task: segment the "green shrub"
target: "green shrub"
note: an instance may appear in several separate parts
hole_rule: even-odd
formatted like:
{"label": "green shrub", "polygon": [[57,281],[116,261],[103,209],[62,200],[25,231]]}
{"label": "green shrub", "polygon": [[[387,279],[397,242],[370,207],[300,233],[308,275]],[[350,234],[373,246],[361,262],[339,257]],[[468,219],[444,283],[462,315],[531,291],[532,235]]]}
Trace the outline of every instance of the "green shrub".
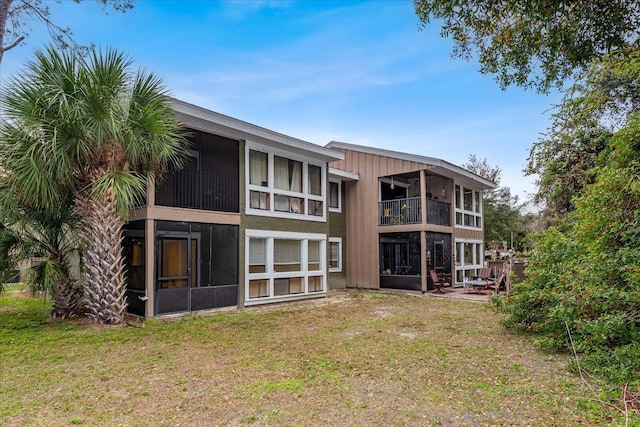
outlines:
{"label": "green shrub", "polygon": [[580,364],[583,369],[617,383],[640,384],[640,239],[640,122],[636,116],[613,139],[609,158],[605,165],[598,168],[596,182],[589,186],[582,197],[575,200],[576,210],[562,227],[551,228],[535,237],[534,246],[526,272],[527,279],[516,285],[508,296],[494,299],[494,307],[504,315],[503,322],[507,327],[536,334],[536,342],[543,347],[576,352],[580,355]]}

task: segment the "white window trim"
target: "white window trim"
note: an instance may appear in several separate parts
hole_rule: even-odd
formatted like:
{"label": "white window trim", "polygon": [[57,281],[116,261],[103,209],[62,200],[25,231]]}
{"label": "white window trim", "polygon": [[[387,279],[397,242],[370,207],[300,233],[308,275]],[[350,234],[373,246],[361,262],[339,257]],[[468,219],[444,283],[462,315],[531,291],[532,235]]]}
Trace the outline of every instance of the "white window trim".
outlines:
{"label": "white window trim", "polygon": [[[476,270],[484,267],[484,245],[482,240],[470,239],[455,239],[454,245],[455,261],[455,271],[456,273],[454,277],[457,283],[457,271]],[[474,263],[468,265],[464,263],[464,254],[458,253],[457,249],[458,243],[462,244],[463,249],[465,243],[469,244],[473,244],[480,245],[480,250],[478,251],[477,249],[473,251]],[[482,255],[480,260],[474,259],[477,258],[478,252]]]}
{"label": "white window trim", "polygon": [[[479,231],[484,230],[484,224],[483,205],[484,203],[482,191],[463,186],[462,184],[454,183],[453,201],[454,213],[453,222],[455,228]],[[479,193],[480,206],[478,213],[474,210],[469,211],[464,209],[464,191],[465,189],[473,191],[473,193]],[[464,215],[472,215],[474,218],[474,224],[476,216],[481,218],[481,227],[469,226],[462,224],[457,224],[456,219],[457,213],[461,213],[463,216],[463,224],[464,222]],[[455,190],[455,186],[459,186],[460,188],[459,200],[455,200],[456,196]],[[475,208],[476,199],[475,194],[472,194],[472,209]]]}
{"label": "white window trim", "polygon": [[[244,302],[245,306],[317,297],[326,296],[327,292],[327,235],[319,233],[305,233],[264,230],[250,230],[245,231],[245,295]],[[274,272],[274,243],[275,239],[297,240],[301,241],[301,271],[287,272]],[[249,273],[249,266],[250,238],[261,238],[266,239],[266,273]],[[274,280],[280,278],[289,278],[292,277],[303,277],[304,283],[304,292],[297,294],[274,296]],[[308,240],[320,241],[320,270],[308,270]],[[249,298],[249,284],[251,280],[269,280],[268,291],[269,297]],[[309,277],[322,277],[322,291],[308,292]]]}
{"label": "white window trim", "polygon": [[[342,204],[341,197],[343,181],[338,179],[330,178],[329,181],[331,183],[337,183],[338,185],[338,206],[337,208],[329,206],[329,211],[332,212],[341,213],[342,211]],[[329,205],[330,201],[330,185],[329,188],[327,192],[327,205]]]}
{"label": "white window trim", "polygon": [[[245,147],[245,214],[253,215],[322,222],[326,222],[328,201],[327,192],[327,163],[315,159],[298,155],[253,142],[247,141]],[[302,162],[302,180],[303,188],[302,193],[276,189],[274,185],[274,156]],[[268,186],[266,187],[250,184],[250,150],[268,153]],[[304,214],[285,212],[275,210],[275,194],[279,195],[303,198],[304,208]],[[310,194],[308,190],[308,165],[321,167],[321,196]],[[250,206],[251,191],[255,191],[269,194],[269,210],[252,208]],[[309,215],[309,200],[322,201],[322,215]]]}
{"label": "white window trim", "polygon": [[[342,258],[342,238],[334,237],[330,237],[329,240],[329,248],[331,243],[337,243],[338,245],[338,267],[329,268],[329,272],[342,272],[343,265]],[[327,261],[327,265],[329,265],[330,260],[328,257]]]}

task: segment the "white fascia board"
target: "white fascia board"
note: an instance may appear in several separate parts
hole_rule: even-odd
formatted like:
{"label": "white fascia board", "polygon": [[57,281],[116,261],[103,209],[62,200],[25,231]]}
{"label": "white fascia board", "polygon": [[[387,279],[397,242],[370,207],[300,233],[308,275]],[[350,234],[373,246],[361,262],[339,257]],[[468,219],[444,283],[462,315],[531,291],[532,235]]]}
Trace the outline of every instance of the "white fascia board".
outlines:
{"label": "white fascia board", "polygon": [[336,141],[332,141],[324,146],[328,148],[342,149],[360,152],[414,162],[425,164],[430,167],[429,169],[440,174],[454,178],[455,180],[469,184],[476,188],[487,189],[493,189],[497,187],[496,184],[463,168],[443,160],[435,158],[383,149]]}
{"label": "white fascia board", "polygon": [[359,181],[359,174],[357,173],[344,170],[332,167],[329,167],[329,174],[330,178],[339,178],[344,181]]}
{"label": "white fascia board", "polygon": [[194,126],[201,130],[220,133],[226,136],[247,140],[253,140],[268,145],[278,146],[286,150],[321,159],[328,162],[345,159],[343,153],[305,141],[295,138],[243,121],[176,99],[171,98],[170,102],[179,119],[187,126]]}

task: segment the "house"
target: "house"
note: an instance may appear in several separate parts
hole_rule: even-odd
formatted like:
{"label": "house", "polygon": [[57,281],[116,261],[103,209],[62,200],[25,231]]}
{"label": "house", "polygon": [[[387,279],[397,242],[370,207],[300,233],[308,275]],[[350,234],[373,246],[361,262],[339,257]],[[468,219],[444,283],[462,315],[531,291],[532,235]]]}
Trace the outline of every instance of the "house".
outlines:
{"label": "house", "polygon": [[[494,184],[443,161],[334,142],[323,147],[285,135],[178,100],[173,100],[174,111],[190,134],[191,150],[185,165],[148,189],[145,203],[133,212],[124,232],[123,247],[127,271],[127,297],[131,313],[146,317],[224,307],[238,307],[326,296],[328,291],[349,286],[371,288],[427,289],[426,271],[430,264],[444,273],[454,270],[463,274],[478,266],[475,256],[482,253],[482,227],[481,190]],[[454,191],[461,204],[450,206]],[[452,261],[453,249],[461,256]],[[467,251],[471,248],[471,262],[467,262]],[[459,214],[461,224],[454,223]]]}
{"label": "house", "polygon": [[428,270],[434,269],[449,279],[450,283],[461,285],[464,276],[473,275],[484,263],[482,194],[485,189],[495,188],[495,184],[460,167],[439,159],[333,141],[325,146],[343,153],[344,158],[332,161],[329,167],[358,173],[359,180],[345,183],[346,195],[344,202],[346,213],[346,279],[349,286],[370,289],[386,288],[425,291],[432,289]]}

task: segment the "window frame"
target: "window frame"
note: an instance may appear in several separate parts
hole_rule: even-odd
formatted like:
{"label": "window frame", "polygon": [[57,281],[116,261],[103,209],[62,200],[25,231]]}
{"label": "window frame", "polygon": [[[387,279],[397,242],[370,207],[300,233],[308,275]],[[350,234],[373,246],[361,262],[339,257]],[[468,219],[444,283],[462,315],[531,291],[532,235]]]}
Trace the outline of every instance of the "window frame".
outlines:
{"label": "window frame", "polygon": [[[339,179],[331,178],[329,180],[329,187],[327,193],[327,203],[330,212],[341,213],[342,211],[342,189],[343,181]],[[333,207],[330,205],[331,201],[331,184],[337,184],[338,188],[337,190],[338,194],[338,207]]]}
{"label": "window frame", "polygon": [[[311,221],[326,222],[328,201],[326,196],[328,191],[327,178],[328,169],[326,162],[308,157],[297,155],[247,140],[245,150],[245,193],[245,213],[249,215],[267,216]],[[302,192],[279,189],[275,185],[275,157],[281,158],[302,163]],[[250,164],[251,150],[267,154],[267,169],[268,169],[266,186],[262,185],[251,184],[251,171]],[[309,183],[309,166],[319,167],[321,171],[321,195],[315,195],[310,192]],[[291,207],[286,211],[276,209],[276,196],[280,197],[288,198],[290,202],[294,199],[301,199],[300,212],[291,211]],[[251,197],[253,192],[263,193],[257,196],[262,206],[262,196],[266,197],[265,208],[251,208]],[[320,215],[313,215],[309,205],[317,202],[321,203]]]}
{"label": "window frame", "polygon": [[330,266],[331,260],[331,244],[338,244],[338,267],[329,267],[329,272],[333,273],[338,272],[342,272],[343,268],[343,255],[342,238],[338,237],[330,237],[328,240],[328,249],[329,249],[327,257],[327,266]]}
{"label": "window frame", "polygon": [[[319,233],[304,233],[267,230],[246,230],[245,235],[245,294],[244,299],[245,305],[251,305],[322,296],[326,295],[328,286],[327,281],[327,235]],[[277,240],[294,240],[300,242],[300,269],[295,271],[276,271],[274,246]],[[250,259],[251,247],[249,242],[253,239],[264,240],[265,248],[266,267],[264,272],[250,273]],[[298,279],[302,278],[302,292],[280,295],[276,295],[276,281],[283,279]],[[319,255],[318,270],[309,270],[309,241],[319,242]],[[266,295],[250,298],[250,281],[266,281],[267,285]],[[309,282],[312,277],[314,281],[320,278],[322,286],[320,290],[309,291]]]}
{"label": "window frame", "polygon": [[[458,183],[454,183],[454,224],[455,228],[482,231],[484,222],[483,215],[483,192],[480,190],[476,190]],[[470,210],[465,209],[464,203],[465,191],[471,191],[471,206]],[[472,225],[466,225],[467,219],[474,224]],[[478,222],[478,218],[481,226],[477,226]]]}
{"label": "window frame", "polygon": [[[458,280],[458,272],[462,271],[462,277],[467,276],[472,276],[477,274],[477,270],[484,267],[484,244],[482,240],[476,239],[455,239],[454,245],[455,263],[455,282],[458,284],[463,283]],[[470,264],[465,262],[465,245],[472,245],[471,252],[472,259]],[[468,271],[468,275],[464,273]]]}

